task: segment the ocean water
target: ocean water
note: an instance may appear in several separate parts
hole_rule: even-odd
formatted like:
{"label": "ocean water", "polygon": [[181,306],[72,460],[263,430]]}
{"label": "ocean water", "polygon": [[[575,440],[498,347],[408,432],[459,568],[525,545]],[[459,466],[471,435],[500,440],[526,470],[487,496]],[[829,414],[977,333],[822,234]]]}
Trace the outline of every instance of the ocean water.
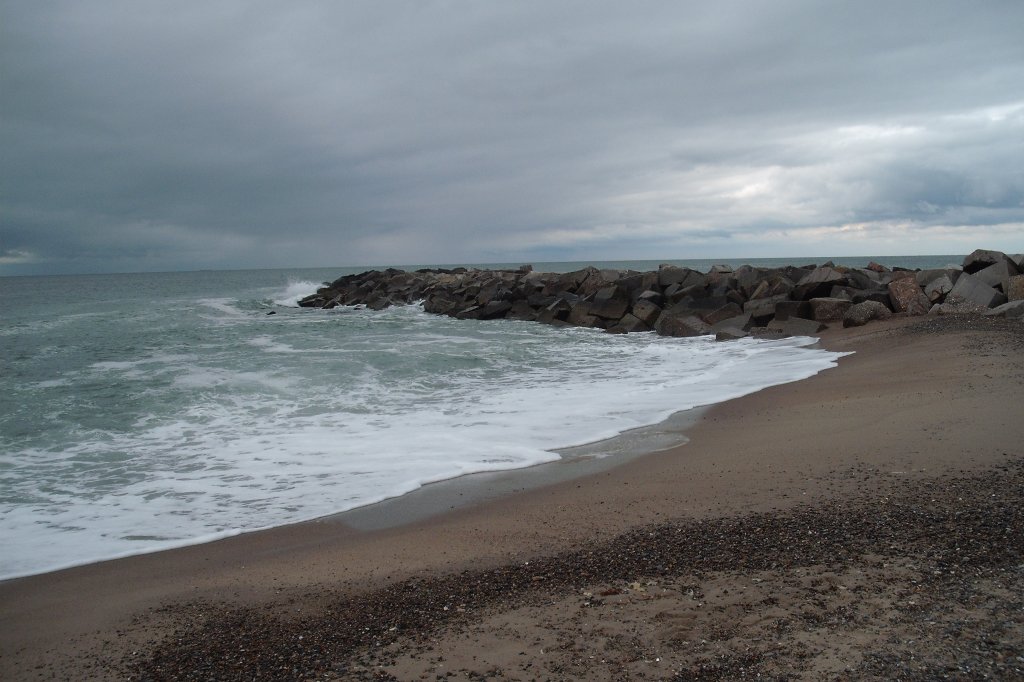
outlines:
{"label": "ocean water", "polygon": [[[810,339],[716,343],[708,338],[670,339],[647,334],[615,335],[512,321],[462,321],[425,314],[418,305],[378,311],[298,309],[295,302],[325,281],[358,269],[316,269],[0,278],[0,575],[0,579],[188,544],[326,515],[404,494],[427,483],[474,472],[519,468],[557,459],[556,449],[597,441],[665,419],[674,412],[739,396],[768,386],[806,378],[835,364],[838,354],[808,347]],[[539,269],[576,269],[581,264],[559,264]],[[647,270],[657,263],[630,263]]]}

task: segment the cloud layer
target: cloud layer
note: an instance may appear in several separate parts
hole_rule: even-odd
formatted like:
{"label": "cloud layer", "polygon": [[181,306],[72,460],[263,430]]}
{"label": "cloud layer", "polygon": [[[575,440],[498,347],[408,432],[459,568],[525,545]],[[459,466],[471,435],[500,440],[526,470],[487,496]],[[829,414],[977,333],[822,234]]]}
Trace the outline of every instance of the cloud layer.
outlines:
{"label": "cloud layer", "polygon": [[0,273],[469,262],[965,252],[978,246],[1024,252],[1024,40],[1024,5],[1018,2],[620,2],[172,2],[1,2],[0,10]]}

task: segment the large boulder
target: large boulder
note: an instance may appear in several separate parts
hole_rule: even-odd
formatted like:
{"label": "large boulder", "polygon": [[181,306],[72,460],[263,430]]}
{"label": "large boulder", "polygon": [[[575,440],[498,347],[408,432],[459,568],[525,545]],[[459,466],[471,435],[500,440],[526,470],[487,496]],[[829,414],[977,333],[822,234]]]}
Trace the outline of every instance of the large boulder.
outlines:
{"label": "large boulder", "polygon": [[614,285],[605,287],[597,291],[590,304],[590,314],[606,319],[618,320],[629,311],[629,297],[628,292],[620,287]]}
{"label": "large boulder", "polygon": [[983,282],[974,275],[965,272],[958,279],[955,285],[946,298],[946,303],[956,306],[962,304],[986,308],[992,308],[1006,302],[1006,296]]}
{"label": "large boulder", "polygon": [[791,280],[784,276],[780,275],[775,275],[765,279],[761,280],[753,290],[748,297],[749,299],[764,298],[783,294],[788,295],[794,290],[795,285]]}
{"label": "large boulder", "polygon": [[930,303],[928,299],[917,284],[916,278],[912,276],[895,280],[889,283],[888,288],[891,303],[893,310],[911,315],[924,315],[929,311]]}
{"label": "large boulder", "polygon": [[641,320],[649,326],[653,326],[662,312],[662,308],[650,299],[642,297],[632,306],[632,315]]}
{"label": "large boulder", "polygon": [[1008,292],[1009,286],[1009,278],[1020,274],[1016,265],[1008,259],[990,265],[974,274],[981,281],[991,287],[1000,289],[1004,294]]}
{"label": "large boulder", "polygon": [[945,298],[952,290],[954,285],[949,276],[944,274],[927,283],[924,288],[924,293],[931,303],[942,302]]}
{"label": "large boulder", "polygon": [[788,299],[787,295],[781,294],[776,296],[771,296],[766,298],[754,299],[746,302],[743,306],[743,312],[748,313],[760,324],[766,323],[774,317],[776,305],[780,302]]}
{"label": "large boulder", "polygon": [[792,317],[797,317],[807,319],[811,319],[811,311],[810,304],[805,301],[798,301],[784,300],[776,303],[774,317],[777,320],[783,321]]}
{"label": "large boulder", "polygon": [[944,277],[955,283],[956,279],[962,271],[960,268],[944,268],[938,269],[921,270],[916,273],[915,277],[919,285],[923,288],[927,288],[928,285],[937,279]]}
{"label": "large boulder", "polygon": [[862,269],[850,269],[846,274],[848,280],[851,286],[860,289],[869,289],[880,288],[882,285],[882,278],[880,274],[870,270]]}
{"label": "large boulder", "polygon": [[655,330],[659,335],[677,337],[685,337],[702,335],[711,333],[711,327],[694,314],[676,314],[671,311],[664,311],[655,323]]}
{"label": "large boulder", "polygon": [[716,332],[725,329],[739,329],[743,331],[750,331],[755,325],[755,321],[749,313],[745,313],[738,316],[724,320],[712,325],[712,331]]}
{"label": "large boulder", "polygon": [[571,325],[582,327],[592,327],[599,326],[599,318],[591,312],[591,306],[590,302],[581,300],[575,303],[570,310],[567,320]]}
{"label": "large boulder", "polygon": [[572,309],[572,304],[564,298],[559,297],[552,303],[538,312],[537,319],[538,322],[549,324],[567,323],[567,319]]}
{"label": "large boulder", "polygon": [[1015,300],[998,306],[990,310],[985,311],[984,315],[988,316],[1020,319],[1024,319],[1024,300]]}
{"label": "large boulder", "polygon": [[827,329],[828,325],[820,321],[810,320],[796,317],[792,317],[784,321],[776,320],[771,321],[767,326],[768,330],[778,331],[787,336],[814,336]]}
{"label": "large boulder", "polygon": [[682,288],[695,285],[704,286],[707,282],[707,277],[701,273],[687,268],[682,268],[671,265],[660,265],[658,273],[658,283],[661,288],[667,288],[674,284],[678,284]]}
{"label": "large boulder", "polygon": [[892,313],[886,305],[876,301],[866,301],[852,305],[846,312],[843,317],[843,327],[862,326],[872,320],[879,319],[883,320],[889,318]]}
{"label": "large boulder", "polygon": [[477,313],[477,319],[484,320],[503,319],[512,307],[512,303],[506,300],[493,300],[488,303],[480,307]]}
{"label": "large boulder", "polygon": [[827,296],[833,286],[849,284],[846,274],[832,267],[822,266],[810,272],[798,281],[793,292],[793,298],[804,300],[816,297]]}
{"label": "large boulder", "polygon": [[651,326],[638,318],[631,314],[626,314],[615,324],[606,330],[610,333],[625,333],[644,332],[651,331]]}
{"label": "large boulder", "polygon": [[972,274],[976,273],[994,264],[1001,262],[1009,262],[1016,266],[1016,264],[1003,252],[991,250],[978,249],[965,257],[962,266],[965,273]]}
{"label": "large boulder", "polygon": [[511,305],[511,309],[507,313],[506,317],[510,319],[526,321],[534,321],[537,316],[537,310],[524,299],[514,301]]}
{"label": "large boulder", "polygon": [[837,321],[842,320],[845,312],[853,305],[851,299],[824,297],[822,298],[813,298],[808,302],[811,310],[811,319],[821,322]]}
{"label": "large boulder", "polygon": [[706,323],[712,326],[724,320],[736,317],[743,313],[742,308],[735,303],[730,302],[710,312],[703,313],[699,315]]}

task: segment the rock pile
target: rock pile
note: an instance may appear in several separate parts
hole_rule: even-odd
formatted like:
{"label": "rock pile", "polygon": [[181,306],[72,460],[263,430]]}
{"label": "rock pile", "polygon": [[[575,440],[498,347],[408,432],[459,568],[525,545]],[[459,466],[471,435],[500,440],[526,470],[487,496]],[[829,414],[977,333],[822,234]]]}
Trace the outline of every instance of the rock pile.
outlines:
{"label": "rock pile", "polygon": [[833,324],[856,326],[897,313],[909,315],[968,313],[1024,318],[1024,257],[978,249],[965,258],[962,264],[933,270],[890,269],[872,262],[859,269],[828,264],[771,268],[714,266],[706,273],[668,264],[649,272],[587,268],[567,273],[540,273],[525,265],[517,270],[427,269],[410,272],[394,269],[344,276],[298,302],[301,307],[329,308],[362,305],[374,309],[422,301],[425,311],[465,319],[517,319],[557,325],[601,328],[613,333],[652,331],[669,336],[716,334],[719,339],[739,338],[752,333],[784,335],[813,335]]}

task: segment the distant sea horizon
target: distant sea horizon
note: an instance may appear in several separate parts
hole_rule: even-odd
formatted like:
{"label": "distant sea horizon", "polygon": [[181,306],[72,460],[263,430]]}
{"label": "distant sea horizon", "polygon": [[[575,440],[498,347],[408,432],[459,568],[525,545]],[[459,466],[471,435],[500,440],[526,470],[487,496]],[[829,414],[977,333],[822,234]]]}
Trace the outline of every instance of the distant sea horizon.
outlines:
{"label": "distant sea horizon", "polygon": [[481,269],[515,269],[529,264],[538,272],[569,272],[590,266],[611,269],[654,270],[663,264],[684,267],[704,272],[716,265],[727,265],[734,268],[743,265],[765,268],[792,266],[817,265],[828,262],[847,267],[863,267],[873,262],[892,268],[921,269],[941,268],[950,265],[959,265],[967,254],[937,254],[931,255],[860,256],[803,256],[747,258],[739,257],[660,259],[618,259],[563,261],[533,261],[527,260],[492,262],[456,262],[442,263],[303,266],[201,268],[192,269],[61,272],[57,273],[22,273],[0,274],[0,278],[9,277],[70,277],[83,276],[196,273],[207,272],[249,272],[270,271],[337,270],[345,274],[392,268],[401,270],[470,268]]}

